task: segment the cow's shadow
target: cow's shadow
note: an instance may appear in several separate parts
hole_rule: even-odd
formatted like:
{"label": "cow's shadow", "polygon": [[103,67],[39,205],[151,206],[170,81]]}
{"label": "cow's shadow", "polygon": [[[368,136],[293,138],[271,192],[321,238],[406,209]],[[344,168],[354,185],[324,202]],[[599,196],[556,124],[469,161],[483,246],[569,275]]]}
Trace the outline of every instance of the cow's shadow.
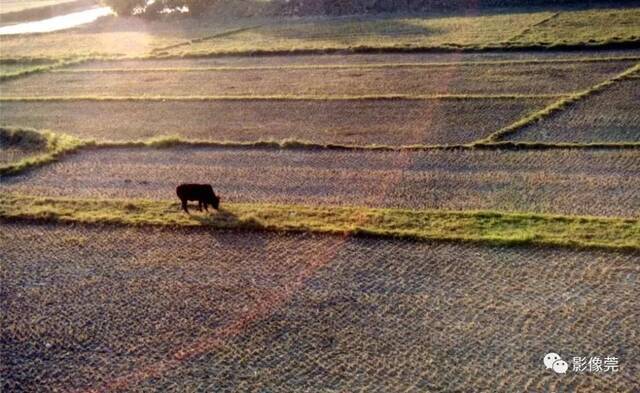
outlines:
{"label": "cow's shadow", "polygon": [[235,229],[239,228],[248,229],[259,229],[260,227],[259,223],[254,218],[240,218],[239,216],[221,206],[218,210],[209,210],[209,212],[203,211],[202,212],[198,211],[195,214],[190,212],[190,217],[205,225],[221,229]]}

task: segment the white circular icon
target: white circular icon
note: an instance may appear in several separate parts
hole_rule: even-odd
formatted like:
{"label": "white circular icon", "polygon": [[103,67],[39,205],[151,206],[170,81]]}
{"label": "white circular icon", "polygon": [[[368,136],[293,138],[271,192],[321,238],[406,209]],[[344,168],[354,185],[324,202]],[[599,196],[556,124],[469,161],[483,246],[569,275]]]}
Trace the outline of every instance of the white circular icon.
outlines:
{"label": "white circular icon", "polygon": [[549,353],[545,355],[544,359],[544,363],[547,369],[549,369],[553,368],[553,364],[557,361],[562,359],[561,358],[557,353]]}
{"label": "white circular icon", "polygon": [[560,360],[555,361],[553,364],[553,371],[555,371],[557,373],[562,374],[566,373],[568,369],[568,365],[565,361],[560,359]]}

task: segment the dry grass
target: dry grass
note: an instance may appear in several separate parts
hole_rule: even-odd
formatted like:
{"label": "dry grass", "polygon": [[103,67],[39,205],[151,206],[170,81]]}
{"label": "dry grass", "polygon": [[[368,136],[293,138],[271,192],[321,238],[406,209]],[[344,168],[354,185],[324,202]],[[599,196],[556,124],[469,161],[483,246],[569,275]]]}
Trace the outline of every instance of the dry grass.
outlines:
{"label": "dry grass", "polygon": [[494,44],[505,41],[530,25],[548,17],[550,13],[541,12],[535,13],[486,15],[461,17],[392,18],[377,20],[372,18],[364,19],[328,19],[320,21],[281,22],[221,38],[208,40],[186,47],[178,48],[168,53],[177,54],[241,53],[251,51],[280,51],[345,49],[358,47],[381,48],[439,47],[452,44],[461,46]]}
{"label": "dry grass", "polygon": [[564,110],[522,129],[508,139],[515,141],[569,142],[585,143],[596,142],[611,142],[640,141],[640,108],[638,104],[640,100],[640,80],[632,79],[617,82],[603,90],[578,102],[570,107]]}
{"label": "dry grass", "polygon": [[640,8],[628,8],[626,9],[603,9],[580,11],[572,11],[560,12],[558,16],[533,28],[525,34],[517,38],[516,42],[527,43],[533,42],[569,44],[579,42],[592,44],[621,41],[640,41]]}
{"label": "dry grass", "polygon": [[18,162],[38,154],[42,154],[46,152],[47,148],[47,138],[45,134],[41,134],[34,131],[29,131],[14,129],[0,128],[0,174],[3,167],[7,164]]}
{"label": "dry grass", "polygon": [[[608,79],[636,63],[632,61],[617,62],[545,64],[540,65],[532,64],[486,65],[470,67],[455,65],[433,69],[402,67],[379,69],[291,69],[206,71],[196,70],[189,72],[145,72],[125,73],[114,71],[107,71],[99,73],[50,73],[35,75],[25,79],[5,82],[2,88],[2,97],[68,96],[244,96],[268,96],[272,95],[297,96],[333,95],[338,96],[386,95],[470,94],[489,95],[504,94],[508,95],[527,94],[564,94],[588,88],[593,82]],[[531,74],[538,76],[532,80]]]}
{"label": "dry grass", "polygon": [[92,142],[83,142],[75,138],[68,135],[60,135],[45,131],[37,131],[32,129],[0,127],[0,176],[15,174],[25,170],[52,162],[63,155],[76,150],[81,147],[91,143]]}
{"label": "dry grass", "polygon": [[[3,323],[0,351],[6,362],[1,375],[8,389],[48,391],[81,388],[162,391],[258,391],[349,391],[381,389],[387,391],[464,390],[471,386],[480,390],[510,392],[578,389],[587,392],[630,392],[637,388],[637,338],[638,254],[541,248],[514,248],[261,233],[213,232],[204,230],[35,225],[4,222],[0,236],[0,257],[6,268],[1,270]],[[543,369],[542,356],[551,349],[564,356],[620,356],[619,373],[556,376]]]}
{"label": "dry grass", "polygon": [[272,139],[276,141],[295,139],[319,143],[354,144],[359,145],[382,144],[396,146],[414,144],[446,144],[467,143],[486,137],[491,133],[548,104],[547,100],[518,99],[510,100],[481,100],[477,99],[457,100],[445,100],[291,101],[287,102],[277,101],[139,102],[3,102],[0,108],[0,124],[19,125],[68,133],[77,137],[88,139],[123,141],[138,140],[167,135],[177,135],[188,140],[224,140],[249,142]]}
{"label": "dry grass", "polygon": [[[31,56],[60,58],[95,55],[122,55],[133,56],[150,55],[197,56],[201,55],[230,54],[305,52],[394,50],[399,51],[424,50],[481,50],[485,48],[544,48],[558,46],[578,47],[592,45],[606,46],[638,43],[637,8],[611,10],[603,9],[586,12],[567,12],[540,24],[555,13],[548,12],[497,13],[466,16],[448,16],[368,18],[331,18],[304,20],[252,20],[228,22],[204,19],[197,21],[167,23],[108,18],[95,25],[63,32],[27,37],[0,37],[3,57]],[[609,20],[612,16],[616,19],[615,30],[610,27]],[[256,24],[264,26],[247,30],[245,28]],[[224,34],[229,31],[238,31],[233,34]]]}
{"label": "dry grass", "polygon": [[361,206],[430,209],[522,211],[565,214],[636,217],[640,212],[639,186],[640,158],[636,150],[599,149],[557,150],[525,150],[521,151],[491,150],[365,151],[244,149],[234,148],[179,147],[161,149],[115,148],[86,151],[40,169],[4,180],[0,189],[6,192],[47,196],[70,196],[86,198],[136,198],[174,200],[174,187],[181,182],[210,182],[221,194],[224,202],[244,202],[315,205],[354,205]]}

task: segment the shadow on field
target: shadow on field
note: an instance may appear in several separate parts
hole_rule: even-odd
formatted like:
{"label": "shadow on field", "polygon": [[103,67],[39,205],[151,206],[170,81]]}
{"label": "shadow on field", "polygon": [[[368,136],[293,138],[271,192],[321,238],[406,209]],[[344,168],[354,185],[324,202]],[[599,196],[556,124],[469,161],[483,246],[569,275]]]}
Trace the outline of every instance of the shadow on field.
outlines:
{"label": "shadow on field", "polygon": [[256,29],[252,33],[261,35],[264,40],[286,40],[303,38],[308,41],[329,41],[335,44],[350,44],[355,37],[369,36],[381,39],[392,39],[399,36],[416,36],[421,37],[439,35],[447,32],[442,29],[422,26],[409,19],[397,19],[399,16],[380,16],[376,18],[371,16],[362,16],[360,17],[338,17],[334,19],[325,19],[323,24],[318,24],[318,20],[311,20],[278,26],[270,26]]}
{"label": "shadow on field", "polygon": [[244,218],[242,219],[232,212],[221,207],[219,210],[203,215],[192,215],[190,216],[203,225],[213,226],[214,228],[229,229],[235,228],[252,229],[259,229],[263,228],[263,225],[253,217]]}

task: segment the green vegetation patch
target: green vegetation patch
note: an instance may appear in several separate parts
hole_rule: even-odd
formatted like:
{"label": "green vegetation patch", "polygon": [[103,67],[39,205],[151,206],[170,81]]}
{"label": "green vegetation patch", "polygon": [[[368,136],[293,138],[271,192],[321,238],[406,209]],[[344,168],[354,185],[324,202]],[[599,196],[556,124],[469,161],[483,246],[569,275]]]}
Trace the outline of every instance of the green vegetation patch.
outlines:
{"label": "green vegetation patch", "polygon": [[286,205],[232,204],[224,205],[221,211],[210,214],[186,214],[180,210],[179,204],[161,201],[133,200],[71,199],[4,194],[0,199],[0,217],[7,219],[26,219],[89,223],[104,223],[130,225],[189,226],[204,226],[220,229],[243,229],[382,236],[423,240],[432,239],[488,242],[494,244],[531,244],[622,249],[640,249],[640,221],[633,219],[582,217],[526,214],[510,214],[484,211],[461,212],[391,209],[378,209],[355,207],[317,207]]}

